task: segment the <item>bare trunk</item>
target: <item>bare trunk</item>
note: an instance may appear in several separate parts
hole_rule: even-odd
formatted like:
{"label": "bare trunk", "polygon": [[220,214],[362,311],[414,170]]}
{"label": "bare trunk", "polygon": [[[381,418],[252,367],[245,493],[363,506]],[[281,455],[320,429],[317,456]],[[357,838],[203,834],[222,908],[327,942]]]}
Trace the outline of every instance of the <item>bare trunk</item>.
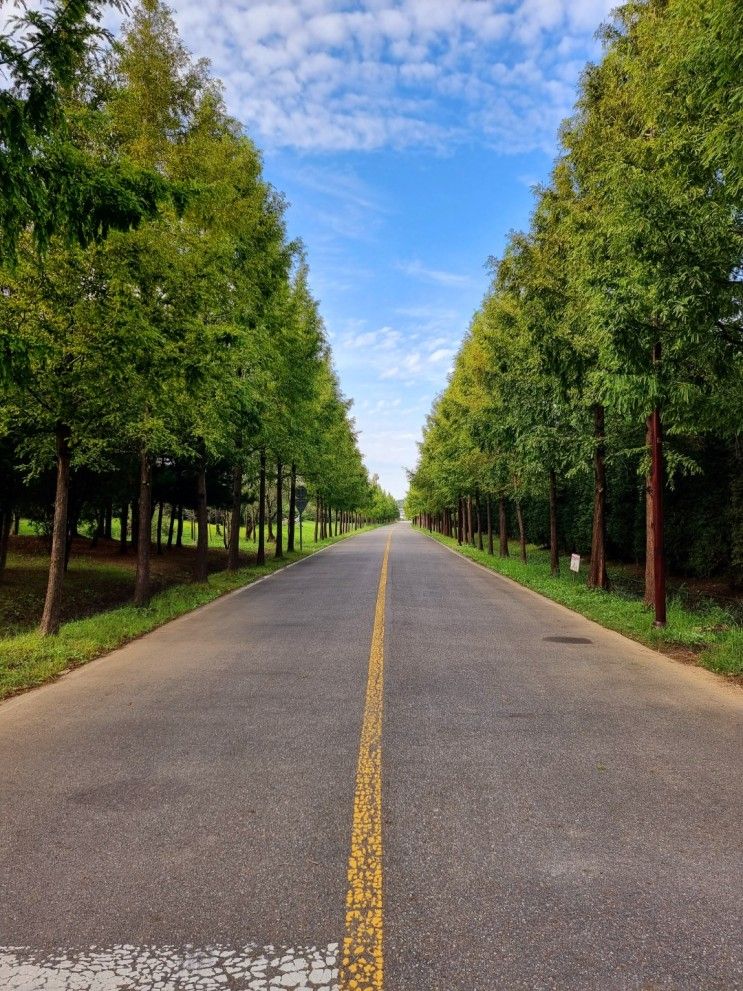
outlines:
{"label": "bare trunk", "polygon": [[318,543],[319,521],[321,510],[321,499],[319,495],[318,495],[315,502],[315,515],[314,538],[314,542]]}
{"label": "bare trunk", "polygon": [[472,496],[467,496],[467,532],[468,530],[467,542],[473,546],[475,545],[475,541],[473,525],[472,502]]}
{"label": "bare trunk", "polygon": [[162,500],[160,500],[158,506],[157,526],[156,533],[156,547],[158,556],[163,554],[162,541],[163,518],[164,510],[164,504]]}
{"label": "bare trunk", "polygon": [[559,563],[558,533],[557,522],[557,489],[556,474],[554,470],[550,468],[549,475],[549,502],[550,524],[550,567],[552,576],[558,575],[560,570]]}
{"label": "bare trunk", "polygon": [[261,449],[260,454],[259,487],[258,530],[258,543],[256,561],[259,566],[265,564],[265,528],[266,514],[265,510],[266,500],[266,456],[265,449]]}
{"label": "bare trunk", "polygon": [[479,497],[476,503],[477,529],[478,541],[478,548],[481,552],[484,548],[483,539],[482,516],[482,506]]}
{"label": "bare trunk", "polygon": [[119,552],[122,556],[127,553],[128,535],[128,513],[129,507],[127,501],[122,505],[120,517],[120,537]]}
{"label": "bare trunk", "polygon": [[241,504],[243,473],[240,464],[234,464],[232,472],[232,501],[228,553],[228,570],[236,571],[239,567],[240,528],[241,520]]}
{"label": "bare trunk", "polygon": [[176,545],[178,548],[182,547],[183,537],[184,513],[184,508],[182,504],[178,508],[177,533],[176,536]]}
{"label": "bare trunk", "polygon": [[139,607],[147,606],[150,599],[150,568],[152,497],[151,481],[152,471],[151,459],[147,451],[143,449],[140,455],[139,521],[140,522],[138,534],[136,576],[134,596],[134,604]]}
{"label": "bare trunk", "polygon": [[504,558],[509,557],[508,537],[506,511],[506,500],[502,495],[499,499],[499,556]]}
{"label": "bare trunk", "polygon": [[40,624],[40,632],[45,635],[57,633],[60,625],[63,581],[65,565],[68,519],[68,509],[70,478],[70,430],[66,425],[58,423],[56,429],[56,449],[57,471],[51,555],[46,596],[42,618]]}
{"label": "bare trunk", "polygon": [[287,540],[287,552],[293,552],[295,548],[295,526],[296,504],[296,465],[292,463],[290,471],[289,515],[288,519]]}
{"label": "bare trunk", "polygon": [[[645,493],[646,524],[645,529],[646,537],[644,604],[649,607],[653,607],[654,597],[654,564],[655,560],[654,543],[652,473],[650,472],[646,475]],[[646,419],[646,443],[648,451],[648,455],[652,457],[652,429],[651,416]]]}
{"label": "bare trunk", "polygon": [[275,558],[283,558],[283,465],[280,459],[277,463],[276,498],[276,539]]}
{"label": "bare trunk", "polygon": [[527,563],[527,555],[526,538],[522,506],[520,500],[516,500],[516,510],[519,533],[520,555],[522,563]]}
{"label": "bare trunk", "polygon": [[492,521],[492,502],[489,495],[486,500],[487,528],[487,550],[489,555],[494,556],[494,541]]}
{"label": "bare trunk", "polygon": [[464,541],[464,500],[460,496],[458,504],[457,535],[458,546],[461,546]]}
{"label": "bare trunk", "polygon": [[198,528],[197,536],[195,578],[197,582],[206,582],[208,578],[208,551],[209,543],[208,510],[206,476],[206,458],[202,455],[200,460],[197,478],[196,514]]}
{"label": "bare trunk", "polygon": [[600,404],[594,404],[594,437],[595,441],[594,464],[594,505],[590,570],[588,580],[590,586],[609,590],[609,581],[606,564],[606,491],[604,407]]}
{"label": "bare trunk", "polygon": [[[664,474],[662,429],[659,410],[657,406],[652,415],[652,487],[653,509],[652,516],[653,532],[654,580],[654,624],[657,628],[666,626],[666,586],[664,540],[663,495]],[[655,351],[659,356],[659,345]]]}
{"label": "bare trunk", "polygon": [[0,579],[2,579],[7,563],[8,550],[13,518],[11,509],[9,508],[0,513]]}
{"label": "bare trunk", "polygon": [[167,543],[167,549],[172,549],[174,534],[175,516],[176,512],[175,507],[171,504],[169,508],[169,523]]}

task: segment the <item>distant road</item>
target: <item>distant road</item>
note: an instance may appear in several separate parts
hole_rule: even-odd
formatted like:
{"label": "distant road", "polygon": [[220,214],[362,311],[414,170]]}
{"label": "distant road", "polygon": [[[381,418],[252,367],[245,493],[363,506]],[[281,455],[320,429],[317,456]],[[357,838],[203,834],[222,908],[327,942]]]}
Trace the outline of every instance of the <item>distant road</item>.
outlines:
{"label": "distant road", "polygon": [[630,991],[743,989],[743,692],[623,639],[480,568],[400,523],[344,541],[267,580],[197,611],[52,684],[0,706],[0,988],[37,991],[248,991],[352,988],[393,991]]}

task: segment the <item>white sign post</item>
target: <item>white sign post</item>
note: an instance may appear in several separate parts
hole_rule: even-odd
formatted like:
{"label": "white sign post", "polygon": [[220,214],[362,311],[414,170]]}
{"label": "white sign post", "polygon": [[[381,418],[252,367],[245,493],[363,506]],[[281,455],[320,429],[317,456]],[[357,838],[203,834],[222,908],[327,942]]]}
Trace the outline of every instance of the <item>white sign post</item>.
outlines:
{"label": "white sign post", "polygon": [[571,556],[570,565],[570,569],[572,572],[579,573],[580,567],[581,558],[579,554],[573,553]]}

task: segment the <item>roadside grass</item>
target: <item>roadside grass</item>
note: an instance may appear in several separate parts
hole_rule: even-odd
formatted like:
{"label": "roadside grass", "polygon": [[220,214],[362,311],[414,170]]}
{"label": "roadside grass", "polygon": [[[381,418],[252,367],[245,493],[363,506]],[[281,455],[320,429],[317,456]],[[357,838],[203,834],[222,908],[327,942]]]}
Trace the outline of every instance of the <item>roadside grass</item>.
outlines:
{"label": "roadside grass", "polygon": [[[174,585],[155,594],[147,608],[137,608],[132,605],[123,605],[64,623],[56,636],[43,637],[36,630],[23,632],[0,639],[0,700],[51,680],[63,673],[104,654],[174,619],[231,591],[248,585],[294,562],[310,556],[319,549],[375,528],[370,526],[346,534],[328,538],[314,545],[304,532],[304,550],[285,554],[284,559],[276,560],[271,556],[273,545],[267,547],[268,561],[262,566],[251,565],[233,573],[222,571],[212,573],[205,584],[190,582]],[[118,569],[125,575],[127,591],[131,595],[131,569]]]}
{"label": "roadside grass", "polygon": [[[118,540],[100,539],[95,545],[88,537],[75,538],[64,586],[62,609],[62,622],[80,619],[128,603],[133,594],[136,559],[135,548],[129,547],[126,554],[121,555]],[[49,543],[39,535],[33,525],[23,520],[18,538],[13,536],[6,570],[0,583],[0,639],[32,630],[38,625],[43,609],[49,566]],[[172,586],[190,582],[195,566],[195,544],[189,540],[188,527],[184,533],[184,545],[180,548],[174,546],[158,556],[153,549],[151,560],[151,577],[153,594]],[[209,573],[224,570],[228,556],[222,539],[212,525],[208,561]],[[243,534],[240,546],[241,566],[247,567],[255,562],[256,544],[245,539]],[[303,543],[305,550],[313,547],[314,523],[303,524]],[[266,553],[271,556],[276,544],[266,542]]]}
{"label": "roadside grass", "polygon": [[548,552],[529,546],[527,564],[520,561],[518,543],[509,543],[510,558],[493,556],[470,545],[457,545],[457,540],[423,530],[427,535],[467,557],[539,593],[608,628],[662,652],[675,656],[682,654],[709,670],[738,679],[743,678],[743,630],[728,612],[713,603],[693,611],[671,596],[668,602],[667,627],[659,629],[653,627],[651,614],[640,599],[618,592],[607,592],[587,587],[584,575],[576,575],[569,571],[567,558],[561,559],[561,574],[554,578],[550,573]]}

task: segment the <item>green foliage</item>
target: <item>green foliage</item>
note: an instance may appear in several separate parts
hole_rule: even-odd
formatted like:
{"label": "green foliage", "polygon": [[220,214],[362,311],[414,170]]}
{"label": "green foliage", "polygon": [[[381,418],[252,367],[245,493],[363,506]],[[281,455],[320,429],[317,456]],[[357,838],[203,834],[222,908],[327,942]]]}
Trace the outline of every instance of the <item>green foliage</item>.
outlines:
{"label": "green foliage", "polygon": [[[596,538],[602,458],[607,481],[606,522],[608,549],[618,560],[637,561],[645,554],[645,477],[650,467],[644,423],[653,409],[660,408],[665,440],[668,557],[677,574],[741,578],[743,519],[740,459],[743,425],[743,144],[743,22],[733,0],[632,0],[617,9],[604,31],[604,58],[584,71],[574,115],[562,125],[560,150],[549,184],[538,190],[529,231],[512,233],[502,258],[494,261],[492,284],[465,337],[448,386],[435,403],[425,428],[418,466],[411,475],[406,510],[410,517],[426,514],[439,528],[464,496],[508,497],[521,506],[531,540],[548,541],[547,478],[554,472],[558,487],[557,526],[561,547],[587,553]],[[605,422],[604,435],[596,427],[596,410]]]}
{"label": "green foliage", "polygon": [[[341,392],[300,244],[287,240],[283,199],[264,178],[259,150],[226,111],[219,82],[183,47],[169,9],[158,0],[141,0],[119,39],[104,50],[98,5],[49,3],[23,17],[0,46],[16,76],[0,100],[8,115],[0,139],[10,194],[0,225],[8,246],[0,275],[0,453],[8,468],[0,495],[0,522],[22,503],[27,514],[52,526],[52,561],[43,627],[53,633],[59,622],[61,581],[71,536],[82,519],[99,526],[103,513],[132,512],[132,529],[154,501],[199,510],[199,532],[206,536],[207,505],[231,508],[232,533],[258,498],[260,451],[270,467],[267,498],[269,525],[276,515],[275,466],[283,465],[331,510],[359,513],[379,521],[392,518],[393,508],[362,464],[349,402]],[[149,594],[148,541],[140,542],[136,600],[145,603]],[[23,164],[31,156],[34,169],[50,169],[69,189],[56,191],[33,173],[24,187]],[[197,570],[206,574],[203,540]]]}

